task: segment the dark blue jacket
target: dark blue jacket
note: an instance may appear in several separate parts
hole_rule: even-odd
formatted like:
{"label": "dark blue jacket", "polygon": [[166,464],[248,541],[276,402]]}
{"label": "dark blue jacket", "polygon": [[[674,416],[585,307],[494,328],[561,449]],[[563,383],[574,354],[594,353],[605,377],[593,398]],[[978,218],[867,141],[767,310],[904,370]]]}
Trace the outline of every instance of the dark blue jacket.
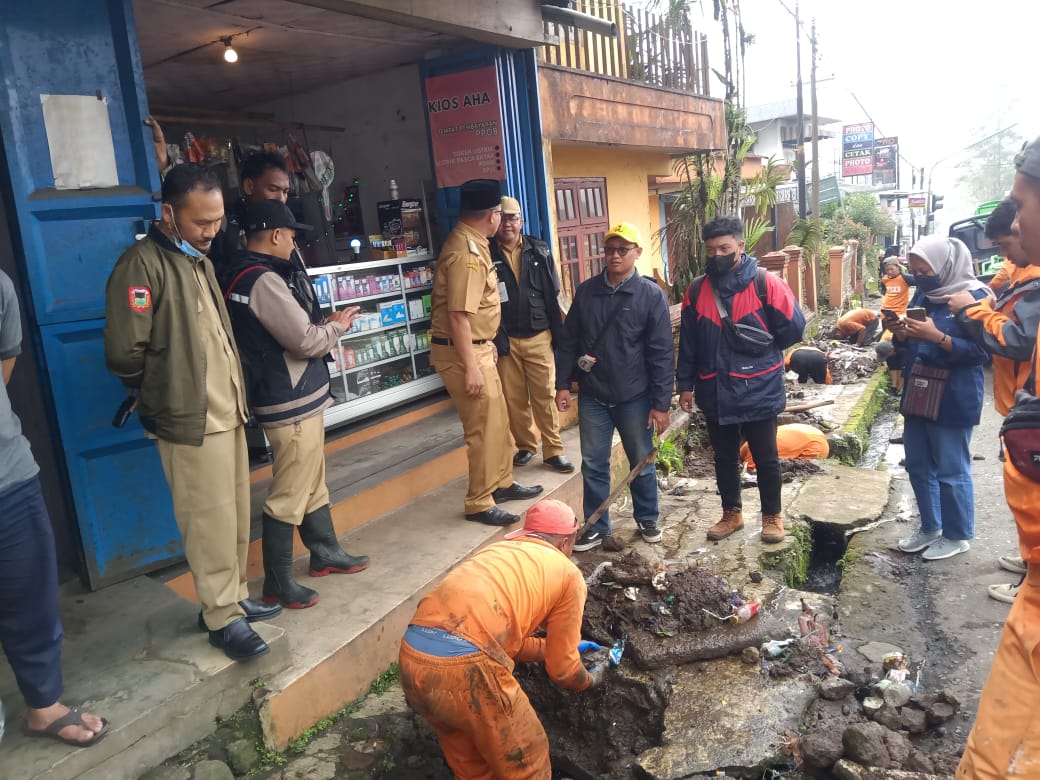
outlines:
{"label": "dark blue jacket", "polygon": [[757,259],[745,254],[736,269],[717,280],[720,295],[733,320],[767,330],[774,336],[775,348],[759,356],[743,355],[732,350],[722,331],[722,323],[712,292],[713,281],[706,277],[700,287],[696,300],[685,299],[681,324],[677,378],[679,391],[693,391],[697,405],[709,419],[724,425],[768,419],[780,413],[786,405],[783,350],[801,340],[805,323],[804,316],[789,286],[775,274],[766,274],[765,306],[759,296],[754,283],[758,268]]}
{"label": "dark blue jacket", "polygon": [[[556,352],[556,389],[569,389],[572,380],[577,379],[581,393],[590,395],[603,403],[623,403],[649,394],[652,409],[665,411],[669,410],[674,383],[674,346],[667,300],[657,283],[634,272],[616,291],[608,285],[605,272],[587,280],[578,287],[566,318]],[[577,367],[577,357],[593,351],[593,345],[601,331],[603,335],[594,351],[597,361],[591,372],[586,373]],[[611,311],[618,306],[617,314],[611,323]]]}
{"label": "dark blue jacket", "polygon": [[[935,343],[911,339],[907,340],[904,370],[904,393],[911,380],[910,373],[914,362],[919,360],[928,365],[951,369],[935,424],[948,427],[972,427],[979,424],[984,395],[984,383],[983,366],[989,359],[987,352],[973,340],[969,331],[957,319],[945,303],[930,302],[923,291],[917,290],[910,303],[909,307],[923,307],[939,330],[950,335],[953,345],[952,351],[948,353]],[[973,294],[977,300],[986,297],[986,290],[976,290]]]}

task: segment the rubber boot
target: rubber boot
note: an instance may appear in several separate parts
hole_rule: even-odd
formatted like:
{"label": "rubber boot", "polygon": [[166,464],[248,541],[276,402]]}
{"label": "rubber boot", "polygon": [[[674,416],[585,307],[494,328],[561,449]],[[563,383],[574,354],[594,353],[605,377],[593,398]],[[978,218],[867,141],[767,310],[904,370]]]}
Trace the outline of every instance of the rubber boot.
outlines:
{"label": "rubber boot", "polygon": [[362,571],[368,567],[369,558],[365,556],[354,556],[343,550],[338,541],[332,521],[330,506],[327,504],[312,512],[304,515],[299,530],[302,541],[311,552],[310,565],[310,576],[321,577],[334,573],[350,574]]}
{"label": "rubber boot", "polygon": [[290,609],[303,609],[315,605],[319,599],[319,593],[295,582],[292,576],[294,525],[275,519],[264,512],[263,517],[262,545],[265,579],[264,579],[262,600],[266,603],[279,603]]}

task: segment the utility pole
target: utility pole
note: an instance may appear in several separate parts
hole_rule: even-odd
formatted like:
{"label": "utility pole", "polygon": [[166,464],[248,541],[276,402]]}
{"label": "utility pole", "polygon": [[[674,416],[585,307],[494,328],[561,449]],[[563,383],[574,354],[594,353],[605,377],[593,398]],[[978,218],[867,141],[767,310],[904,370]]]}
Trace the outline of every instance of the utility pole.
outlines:
{"label": "utility pole", "polygon": [[819,199],[820,177],[818,141],[818,130],[817,78],[817,43],[815,18],[813,17],[811,27],[811,72],[810,79],[811,121],[812,193],[811,212],[814,219],[820,219],[820,204]]}
{"label": "utility pole", "polygon": [[799,207],[799,217],[804,220],[807,215],[804,140],[805,133],[804,120],[804,110],[800,47],[801,35],[800,15],[799,4],[796,0],[795,9],[796,41],[797,73],[797,124],[796,169],[798,185]]}

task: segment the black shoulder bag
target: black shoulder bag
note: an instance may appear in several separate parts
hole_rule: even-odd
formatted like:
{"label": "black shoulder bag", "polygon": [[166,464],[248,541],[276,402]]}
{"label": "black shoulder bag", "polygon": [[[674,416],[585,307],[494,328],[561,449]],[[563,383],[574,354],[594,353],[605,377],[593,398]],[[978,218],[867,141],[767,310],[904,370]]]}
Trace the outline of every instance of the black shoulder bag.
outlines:
{"label": "black shoulder bag", "polygon": [[1032,481],[1040,483],[1040,398],[1035,397],[1036,363],[1037,356],[1034,347],[1033,367],[1025,385],[1016,395],[1016,401],[1006,417],[1000,430],[999,435],[1003,448],[1018,471]]}
{"label": "black shoulder bag", "polygon": [[731,349],[738,353],[753,356],[760,356],[771,350],[775,349],[775,339],[769,331],[753,326],[733,321],[730,313],[725,307],[715,286],[711,285],[712,294],[722,322],[723,333]]}

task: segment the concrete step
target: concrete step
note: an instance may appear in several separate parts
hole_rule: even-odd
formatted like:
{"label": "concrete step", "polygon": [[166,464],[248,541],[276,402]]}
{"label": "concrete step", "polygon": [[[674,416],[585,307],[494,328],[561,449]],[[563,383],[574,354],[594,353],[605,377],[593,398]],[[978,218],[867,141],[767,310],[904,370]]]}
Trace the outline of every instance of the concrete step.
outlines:
{"label": "concrete step", "polygon": [[61,604],[64,627],[63,664],[65,679],[64,703],[80,705],[109,719],[111,732],[98,744],[82,750],[50,740],[26,738],[21,732],[25,708],[7,662],[0,663],[0,695],[7,710],[7,729],[0,752],[0,778],[7,780],[135,780],[146,770],[212,732],[217,717],[227,717],[250,700],[253,679],[270,679],[289,666],[291,659],[285,629],[268,623],[255,626],[271,647],[271,652],[254,662],[236,663],[211,646],[196,626],[198,608],[146,576],[92,593],[63,590]]}
{"label": "concrete step", "polygon": [[[507,530],[464,521],[461,510],[467,481],[461,477],[345,535],[341,540],[346,550],[371,556],[370,568],[359,574],[312,579],[306,574],[306,558],[298,559],[295,569],[298,580],[322,593],[320,603],[311,609],[284,612],[275,622],[288,633],[293,650],[292,666],[271,679],[257,695],[266,741],[270,747],[281,748],[316,722],[346,706],[368,690],[371,683],[397,659],[399,641],[420,599],[441,577],[482,546],[499,539]],[[524,484],[543,484],[543,496],[564,501],[581,513],[581,472],[563,476],[544,468],[537,457],[530,466],[515,469],[514,478]],[[579,463],[577,429],[563,432],[567,455]],[[533,501],[507,503],[502,507],[520,515]]]}

